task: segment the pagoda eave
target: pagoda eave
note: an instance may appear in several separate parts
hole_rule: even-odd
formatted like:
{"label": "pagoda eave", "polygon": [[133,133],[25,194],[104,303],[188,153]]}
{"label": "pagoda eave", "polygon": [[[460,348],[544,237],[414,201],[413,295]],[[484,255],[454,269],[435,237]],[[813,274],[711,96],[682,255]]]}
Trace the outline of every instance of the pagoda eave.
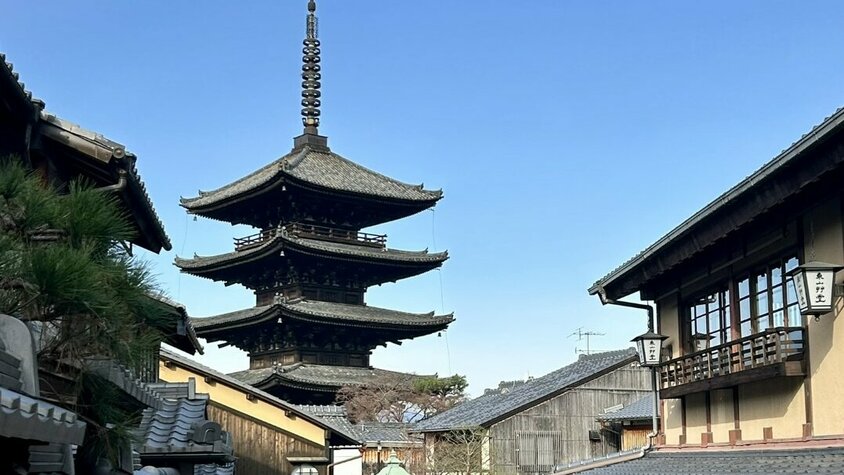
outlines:
{"label": "pagoda eave", "polygon": [[301,238],[287,235],[283,230],[260,244],[248,249],[212,256],[203,257],[197,256],[191,259],[176,258],[175,264],[182,272],[201,277],[232,283],[243,283],[243,277],[255,272],[255,265],[267,268],[278,268],[290,260],[315,259],[323,263],[332,263],[341,267],[347,263],[370,268],[377,277],[367,284],[374,285],[394,281],[429,271],[442,265],[448,258],[448,251],[431,253],[427,251],[402,251],[390,249],[380,249],[364,246]]}
{"label": "pagoda eave", "polygon": [[432,312],[425,314],[416,314],[362,305],[344,304],[299,299],[290,302],[282,301],[271,305],[252,308],[211,317],[194,319],[194,325],[197,335],[210,341],[226,340],[243,329],[253,329],[262,324],[276,325],[278,319],[305,322],[321,325],[366,328],[394,334],[394,338],[400,340],[422,336],[447,328],[454,320],[453,314],[441,315],[437,316]]}
{"label": "pagoda eave", "polygon": [[433,206],[444,196],[441,190],[425,190],[423,186],[403,183],[370,170],[327,150],[309,146],[304,146],[291,152],[272,163],[236,181],[215,190],[205,192],[200,191],[199,196],[181,199],[179,204],[191,213],[227,222],[246,224],[261,227],[267,223],[253,222],[254,210],[265,210],[268,202],[282,203],[280,193],[299,194],[304,193],[327,202],[359,203],[363,208],[379,210],[376,215],[358,224],[364,227],[408,216]]}
{"label": "pagoda eave", "polygon": [[345,386],[360,386],[372,381],[384,378],[405,378],[410,379],[428,377],[418,375],[398,372],[369,367],[332,366],[303,363],[297,363],[290,365],[248,370],[232,373],[229,376],[261,389],[273,393],[272,388],[281,386],[313,391],[335,392]]}

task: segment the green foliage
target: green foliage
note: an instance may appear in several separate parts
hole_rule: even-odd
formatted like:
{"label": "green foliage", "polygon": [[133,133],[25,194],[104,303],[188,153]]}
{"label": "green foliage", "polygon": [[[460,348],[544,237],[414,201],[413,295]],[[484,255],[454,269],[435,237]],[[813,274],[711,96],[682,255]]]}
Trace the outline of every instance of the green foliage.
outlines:
{"label": "green foliage", "polygon": [[54,368],[70,368],[79,377],[73,394],[67,395],[70,408],[80,413],[89,424],[89,439],[85,448],[113,449],[115,441],[127,435],[128,428],[105,426],[120,421],[132,421],[131,415],[120,403],[121,397],[113,387],[84,372],[87,358],[108,358],[129,368],[138,367],[158,346],[162,338],[160,330],[166,328],[166,315],[161,306],[148,296],[158,294],[146,264],[127,254],[121,243],[132,238],[133,227],[121,209],[115,195],[83,183],[70,183],[67,194],[60,194],[13,159],[0,159],[0,312],[16,316],[41,327],[39,362]]}
{"label": "green foliage", "polygon": [[402,423],[418,421],[447,410],[466,399],[465,390],[468,385],[465,377],[458,375],[442,378],[435,376],[419,376],[396,373],[383,375],[370,381],[365,385],[343,387],[338,393],[338,400],[343,403],[350,418],[357,422],[373,421]]}
{"label": "green foliage", "polygon": [[413,380],[413,386],[416,391],[432,395],[441,396],[446,396],[459,394],[463,394],[468,386],[465,376],[459,375],[454,375],[446,378],[430,377],[421,377]]}

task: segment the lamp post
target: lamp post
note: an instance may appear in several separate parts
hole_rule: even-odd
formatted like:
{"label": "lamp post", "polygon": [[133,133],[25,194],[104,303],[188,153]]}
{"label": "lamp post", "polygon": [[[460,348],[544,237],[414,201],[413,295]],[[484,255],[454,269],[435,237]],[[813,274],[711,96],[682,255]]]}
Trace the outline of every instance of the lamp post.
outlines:
{"label": "lamp post", "polygon": [[639,358],[639,362],[642,367],[649,367],[652,371],[653,410],[652,419],[652,431],[655,437],[658,433],[658,409],[659,405],[658,392],[658,380],[657,373],[660,362],[661,351],[663,341],[668,337],[653,332],[653,328],[649,328],[647,332],[630,340],[635,343]]}
{"label": "lamp post", "polygon": [[834,277],[836,272],[844,268],[844,266],[814,261],[799,266],[789,272],[794,286],[799,308],[802,315],[813,315],[817,318],[821,315],[833,311],[833,301]]}

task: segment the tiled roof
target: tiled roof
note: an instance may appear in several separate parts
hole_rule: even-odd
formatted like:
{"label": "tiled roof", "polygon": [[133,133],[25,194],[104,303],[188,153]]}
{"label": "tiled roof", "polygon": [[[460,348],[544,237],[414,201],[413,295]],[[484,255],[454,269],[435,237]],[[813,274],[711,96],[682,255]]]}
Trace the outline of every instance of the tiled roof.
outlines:
{"label": "tiled roof", "polygon": [[207,396],[199,396],[192,398],[165,399],[160,409],[145,409],[138,431],[140,438],[138,450],[143,460],[145,456],[167,454],[201,454],[215,456],[219,459],[230,458],[233,452],[228,434],[223,431],[219,425],[206,419]]}
{"label": "tiled roof", "polygon": [[277,255],[279,251],[289,249],[305,253],[315,253],[325,257],[360,259],[382,261],[397,263],[427,263],[438,264],[445,261],[448,257],[448,252],[408,251],[347,244],[295,237],[282,230],[270,239],[258,246],[239,251],[211,256],[196,256],[191,259],[175,258],[175,265],[188,272],[202,270],[215,267],[223,267],[241,262],[250,262],[271,255]]}
{"label": "tiled roof", "polygon": [[514,388],[510,392],[488,394],[465,402],[451,409],[418,423],[413,430],[417,432],[433,432],[484,426],[531,405],[543,401],[557,393],[576,386],[607,370],[637,361],[635,350],[631,349],[622,350],[581,356],[577,361],[567,366]]}
{"label": "tiled roof", "polygon": [[13,390],[0,387],[0,435],[11,438],[30,439],[45,442],[65,444],[81,444],[84,437],[86,424],[77,418],[75,413],[45,401],[25,395]]}
{"label": "tiled roof", "polygon": [[196,327],[203,336],[211,330],[219,328],[258,322],[277,318],[282,315],[291,316],[311,316],[334,321],[367,324],[382,324],[418,327],[423,326],[446,326],[454,320],[452,315],[435,316],[433,312],[421,314],[403,312],[364,305],[346,304],[303,299],[289,300],[279,299],[277,303],[270,305],[256,307],[205,318],[199,318],[194,321]]}
{"label": "tiled roof", "polygon": [[[785,167],[801,156],[808,149],[825,139],[827,135],[839,129],[844,123],[844,107],[837,110],[794,143],[755,172],[721,195],[673,229],[654,243],[597,281],[588,291],[592,294],[597,293],[599,288],[608,285],[611,281],[631,272],[638,266],[644,263],[646,259],[653,257],[669,245],[693,233],[700,224],[720,210],[746,196],[752,196],[760,184],[772,174]],[[737,228],[741,223],[729,223],[731,229]],[[710,243],[700,242],[697,246],[701,248]],[[756,216],[747,216],[748,221]]]}
{"label": "tiled roof", "polygon": [[30,330],[23,321],[8,315],[0,314],[0,438],[11,438],[26,439],[55,444],[80,444],[84,439],[86,424],[73,412],[39,398],[38,373],[35,350]]}
{"label": "tiled roof", "polygon": [[[13,85],[15,92],[18,97],[19,102],[26,104],[31,104],[33,101],[32,93],[26,89],[25,84],[20,81],[19,73],[15,72],[13,64],[7,61],[5,53],[0,53],[0,74],[7,75]],[[35,102],[40,102],[40,107],[43,107],[43,102],[35,100]]]}
{"label": "tiled roof", "polygon": [[653,395],[650,394],[616,411],[606,413],[598,416],[598,420],[609,422],[615,422],[641,420],[651,420],[653,413]]}
{"label": "tiled roof", "polygon": [[844,474],[844,448],[821,448],[816,449],[782,450],[741,450],[719,451],[674,452],[657,451],[648,453],[642,458],[577,472],[590,475],[647,475],[670,474],[703,475],[747,474]]}
{"label": "tiled roof", "polygon": [[168,250],[172,247],[147,193],[145,186],[141,179],[135,166],[136,158],[133,154],[126,152],[124,146],[92,131],[88,130],[43,110],[44,102],[32,98],[32,93],[26,90],[24,84],[20,82],[18,73],[14,72],[12,64],[6,61],[6,56],[0,52],[0,75],[8,76],[15,85],[17,100],[28,105],[33,115],[39,119],[40,127],[36,129],[42,135],[62,145],[73,149],[100,162],[103,166],[115,163],[127,173],[127,191],[137,201],[141,216],[149,223],[156,242],[143,242],[145,246],[156,252],[160,246]]}
{"label": "tiled roof", "polygon": [[[98,133],[86,129],[69,121],[60,118],[43,110],[41,116],[42,127],[41,133],[53,140],[72,148],[106,165],[116,162],[119,168],[126,171],[127,185],[128,191],[136,197],[142,210],[141,215],[149,221],[156,239],[164,249],[170,250],[172,246],[161,221],[149,196],[145,185],[141,179],[136,166],[136,155],[126,151],[124,145],[113,141]],[[150,242],[151,248],[156,246]]]}
{"label": "tiled roof", "polygon": [[361,441],[368,444],[380,442],[385,448],[397,445],[417,444],[421,442],[419,436],[408,433],[409,424],[372,422],[364,422],[353,424],[348,418],[346,409],[342,406],[332,405],[299,405],[300,408],[329,423],[343,428],[349,432],[355,433]]}
{"label": "tiled roof", "polygon": [[285,178],[289,178],[330,190],[368,196],[379,199],[385,198],[406,201],[427,201],[434,202],[442,197],[442,192],[426,190],[420,185],[413,185],[400,182],[356,164],[334,153],[306,146],[290,153],[239,180],[212,191],[202,192],[196,198],[182,198],[181,205],[190,210],[196,210],[232,199],[237,199],[264,188],[272,186]]}
{"label": "tiled roof", "polygon": [[217,465],[219,464],[199,464],[194,466],[194,475],[234,475],[235,471],[235,464]]}
{"label": "tiled roof", "polygon": [[337,388],[349,385],[361,385],[373,379],[388,376],[409,376],[404,373],[396,372],[374,368],[362,367],[338,366],[321,365],[302,363],[296,363],[291,365],[247,370],[233,373],[229,376],[251,385],[259,385],[273,379],[295,383],[318,386],[323,386],[327,388]]}
{"label": "tiled roof", "polygon": [[175,362],[194,371],[219,381],[229,386],[256,396],[274,406],[289,410],[303,418],[335,432],[339,435],[347,438],[351,440],[356,441],[354,434],[345,433],[330,426],[321,420],[302,410],[297,406],[289,403],[266,392],[254,387],[247,383],[231,376],[225,374],[170,351],[161,349],[161,358]]}
{"label": "tiled roof", "polygon": [[105,359],[92,358],[84,362],[90,372],[104,379],[147,407],[160,408],[163,401],[159,395],[151,388],[149,384],[142,381],[136,377],[125,367],[111,360]]}

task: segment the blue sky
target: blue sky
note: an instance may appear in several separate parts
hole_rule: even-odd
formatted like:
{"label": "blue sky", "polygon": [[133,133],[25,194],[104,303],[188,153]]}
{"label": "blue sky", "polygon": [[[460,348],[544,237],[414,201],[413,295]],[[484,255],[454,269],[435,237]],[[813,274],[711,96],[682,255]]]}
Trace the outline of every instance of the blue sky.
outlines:
{"label": "blue sky", "polygon": [[[457,319],[448,332],[377,350],[372,361],[379,367],[423,373],[467,374],[473,394],[502,380],[541,375],[572,361],[584,343],[568,336],[579,327],[606,335],[592,339],[592,349],[618,349],[646,327],[641,311],[603,307],[584,289],[787,147],[844,102],[843,3],[830,1],[531,1],[475,0],[439,2],[319,0],[320,38],[323,44],[323,132],[334,152],[398,179],[446,191],[436,210],[375,228],[388,234],[391,247],[448,249],[452,257],[441,271],[369,290],[368,304],[410,311],[454,311]],[[54,113],[127,145],[139,158],[138,167],[174,245],[173,252],[145,256],[153,262],[163,287],[195,316],[211,315],[254,305],[251,292],[176,273],[173,257],[231,251],[233,239],[252,230],[186,216],[177,199],[225,184],[285,154],[300,131],[298,79],[306,0],[173,2],[57,1],[19,2],[0,0],[0,45],[30,90]],[[246,358],[234,350],[218,350],[211,344],[203,361],[226,372],[246,368]]]}

